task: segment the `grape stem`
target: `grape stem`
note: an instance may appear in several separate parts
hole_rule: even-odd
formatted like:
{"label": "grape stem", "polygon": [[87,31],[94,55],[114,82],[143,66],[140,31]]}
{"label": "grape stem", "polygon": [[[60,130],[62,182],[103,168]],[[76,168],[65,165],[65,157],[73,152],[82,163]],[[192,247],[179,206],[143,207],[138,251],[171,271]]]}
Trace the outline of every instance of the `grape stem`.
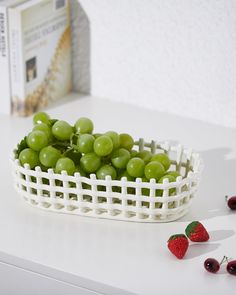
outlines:
{"label": "grape stem", "polygon": [[74,150],[73,146],[72,148],[67,149],[63,154],[63,156],[67,156],[68,153]]}

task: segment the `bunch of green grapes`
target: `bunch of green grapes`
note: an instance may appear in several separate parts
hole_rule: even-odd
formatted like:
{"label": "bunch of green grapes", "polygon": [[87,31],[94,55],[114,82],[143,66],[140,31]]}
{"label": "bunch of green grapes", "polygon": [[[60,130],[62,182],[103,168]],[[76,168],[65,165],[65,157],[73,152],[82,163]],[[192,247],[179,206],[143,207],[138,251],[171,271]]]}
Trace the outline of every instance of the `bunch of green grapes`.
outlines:
{"label": "bunch of green grapes", "polygon": [[[147,150],[139,152],[133,149],[134,143],[133,137],[126,133],[119,134],[114,131],[109,131],[103,134],[93,132],[94,128],[93,122],[88,118],[83,117],[78,119],[72,127],[67,121],[52,119],[46,112],[40,112],[34,115],[33,120],[34,125],[31,131],[21,142],[16,153],[22,166],[27,163],[32,170],[39,165],[44,172],[51,167],[57,174],[65,170],[69,176],[77,172],[82,176],[89,177],[91,173],[95,173],[98,179],[105,179],[108,175],[113,179],[120,179],[125,176],[130,181],[135,181],[136,178],[142,178],[142,182],[147,182],[151,179],[154,179],[161,184],[166,177],[170,182],[174,182],[180,174],[176,171],[169,171],[171,164],[169,157],[164,153],[153,154]],[[142,189],[143,195],[149,195],[149,189]],[[157,195],[162,195],[161,191],[157,191]]]}

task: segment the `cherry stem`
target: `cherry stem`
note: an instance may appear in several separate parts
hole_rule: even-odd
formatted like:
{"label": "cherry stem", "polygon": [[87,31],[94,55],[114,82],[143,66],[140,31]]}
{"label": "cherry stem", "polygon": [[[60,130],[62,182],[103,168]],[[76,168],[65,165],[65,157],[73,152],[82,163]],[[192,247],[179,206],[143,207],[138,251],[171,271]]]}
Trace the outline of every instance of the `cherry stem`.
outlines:
{"label": "cherry stem", "polygon": [[229,258],[227,256],[223,256],[223,258],[219,264],[221,265],[222,264],[225,262],[229,263],[227,262],[229,262]]}
{"label": "cherry stem", "polygon": [[225,200],[227,203],[228,199],[228,195],[225,196]]}

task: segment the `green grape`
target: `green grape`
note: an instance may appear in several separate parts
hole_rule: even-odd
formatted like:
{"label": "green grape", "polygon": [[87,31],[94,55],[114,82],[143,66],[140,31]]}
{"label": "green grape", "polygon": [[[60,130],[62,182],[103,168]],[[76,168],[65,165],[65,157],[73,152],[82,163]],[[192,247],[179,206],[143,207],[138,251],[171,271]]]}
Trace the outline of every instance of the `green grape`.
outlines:
{"label": "green grape", "polygon": [[123,133],[121,134],[120,135],[120,147],[123,148],[128,149],[126,150],[131,150],[134,144],[134,140],[133,139],[129,134]]}
{"label": "green grape", "polygon": [[54,124],[52,128],[52,132],[56,139],[64,141],[69,140],[70,140],[71,135],[73,134],[73,130],[72,126],[65,121],[61,120],[59,120]]}
{"label": "green grape", "polygon": [[95,140],[94,145],[94,152],[99,156],[106,156],[110,154],[112,152],[113,148],[113,143],[110,137],[106,135],[102,135]]}
{"label": "green grape", "polygon": [[80,176],[86,177],[87,176],[85,171],[80,167],[82,166],[76,166],[75,171],[76,172],[80,173]]}
{"label": "green grape", "polygon": [[[163,183],[164,181],[164,179],[168,179],[170,183],[171,182],[175,182],[176,180],[176,178],[174,176],[170,175],[165,175],[159,179],[158,182],[159,183]],[[169,189],[169,193],[168,191],[169,195],[170,195],[176,192],[176,189],[174,188]],[[157,196],[162,196],[163,194],[163,190],[157,190]]]}
{"label": "green grape", "polygon": [[137,157],[138,157],[144,160],[144,161],[146,165],[149,161],[150,163],[150,161],[152,157],[152,153],[150,151],[144,150],[142,151],[137,153],[136,156]]}
{"label": "green grape", "polygon": [[164,168],[166,172],[169,168],[171,164],[171,162],[168,156],[169,155],[167,155],[163,153],[158,153],[160,154],[156,154],[152,156],[151,161],[157,161],[161,163],[164,167]]}
{"label": "green grape", "polygon": [[111,161],[114,166],[119,169],[126,168],[126,166],[128,162],[130,159],[130,155],[129,151],[123,148],[121,148],[119,149],[114,151],[111,156]]}
{"label": "green grape", "polygon": [[181,176],[181,174],[177,171],[169,171],[164,174],[168,176],[169,175],[176,177],[174,178],[177,179],[177,177]]}
{"label": "green grape", "polygon": [[42,165],[49,168],[55,167],[56,164],[58,160],[61,156],[61,155],[60,151],[55,148],[51,146],[47,146],[40,151],[39,155],[39,159]]}
{"label": "green grape", "polygon": [[100,167],[98,171],[97,170],[96,175],[98,179],[102,179],[104,180],[106,176],[110,175],[113,180],[116,179],[117,175],[115,168],[110,165],[105,165],[101,167]]}
{"label": "green grape", "polygon": [[97,171],[101,165],[101,160],[99,156],[98,156],[94,153],[90,153],[83,155],[81,159],[80,160],[80,164],[83,170],[88,173],[93,173]]}
{"label": "green grape", "polygon": [[48,125],[50,122],[50,117],[47,113],[43,112],[37,112],[33,117],[33,121],[34,125],[44,123]]}
{"label": "green grape", "polygon": [[75,165],[73,161],[69,158],[68,157],[64,157],[57,160],[56,165],[55,169],[56,173],[61,173],[62,171],[66,171],[68,175],[73,175],[75,171]]}
{"label": "green grape", "polygon": [[49,141],[46,133],[42,131],[37,130],[35,131],[30,132],[28,136],[27,137],[27,143],[30,148],[36,151],[40,151],[43,148],[47,146]]}
{"label": "green grape", "polygon": [[110,137],[113,143],[113,148],[115,151],[118,147],[119,149],[120,143],[120,139],[119,134],[113,131],[109,131],[104,134],[105,135],[106,135]]}
{"label": "green grape", "polygon": [[118,178],[120,181],[122,177],[126,177],[127,179],[127,181],[134,181],[135,179],[135,178],[129,175],[126,169],[124,172],[123,170],[123,172],[119,174]]}
{"label": "green grape", "polygon": [[80,135],[77,141],[77,145],[79,149],[80,152],[83,153],[88,153],[93,152],[93,147],[95,139],[94,138],[91,134],[83,134],[81,135]]}
{"label": "green grape", "polygon": [[127,170],[128,174],[134,177],[142,177],[144,174],[145,163],[144,162],[142,159],[136,157],[131,159],[130,159],[127,165]]}
{"label": "green grape", "polygon": [[22,150],[19,155],[19,160],[22,166],[27,163],[30,167],[32,169],[39,165],[39,160],[38,153],[30,148],[25,148],[27,149]]}
{"label": "green grape", "polygon": [[89,118],[81,117],[83,118],[78,119],[75,124],[75,128],[77,133],[83,134],[87,134],[89,133],[90,135],[93,131],[94,125],[93,127],[93,123]]}
{"label": "green grape", "polygon": [[104,134],[98,133],[94,133],[93,136],[95,139],[103,135]]}
{"label": "green grape", "polygon": [[145,171],[144,169],[145,175],[145,177],[150,180],[151,179],[153,178],[157,180],[161,178],[164,175],[165,171],[164,167],[160,162],[156,161],[151,161],[153,162],[149,162],[145,167]]}
{"label": "green grape", "polygon": [[130,152],[131,158],[133,158],[137,156],[138,152],[138,151],[132,149]]}
{"label": "green grape", "polygon": [[33,131],[40,130],[38,131],[42,131],[46,133],[48,137],[48,140],[51,141],[52,139],[52,132],[50,127],[48,127],[50,126],[44,123],[39,123],[41,124],[37,124],[33,127]]}

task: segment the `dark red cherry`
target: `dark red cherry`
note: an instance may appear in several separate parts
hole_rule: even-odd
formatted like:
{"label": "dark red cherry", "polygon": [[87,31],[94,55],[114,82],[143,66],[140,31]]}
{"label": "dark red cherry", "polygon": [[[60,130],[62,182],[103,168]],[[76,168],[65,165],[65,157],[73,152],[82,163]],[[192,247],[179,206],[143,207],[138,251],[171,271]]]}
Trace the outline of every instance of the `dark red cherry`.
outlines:
{"label": "dark red cherry", "polygon": [[215,273],[220,269],[220,265],[218,261],[216,259],[212,258],[209,258],[205,260],[204,265],[205,268],[208,272]]}
{"label": "dark red cherry", "polygon": [[232,197],[227,198],[227,203],[228,207],[232,210],[236,210],[236,196],[232,196]]}
{"label": "dark red cherry", "polygon": [[234,261],[231,261],[228,263],[226,268],[228,273],[232,275],[235,275],[236,277],[236,260],[232,260]]}

